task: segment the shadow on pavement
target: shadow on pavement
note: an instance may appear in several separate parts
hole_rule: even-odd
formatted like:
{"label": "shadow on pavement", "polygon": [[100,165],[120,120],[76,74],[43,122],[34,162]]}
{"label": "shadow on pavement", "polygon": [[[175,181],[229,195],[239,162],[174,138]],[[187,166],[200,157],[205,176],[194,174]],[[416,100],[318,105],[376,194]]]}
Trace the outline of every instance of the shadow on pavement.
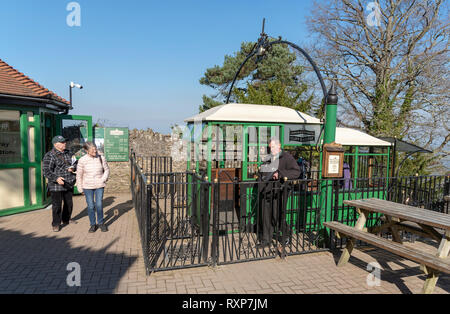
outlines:
{"label": "shadow on pavement", "polygon": [[132,200],[129,200],[129,201],[119,204],[109,209],[105,214],[104,220],[106,225],[109,227],[111,225],[124,214],[133,209],[133,204]]}
{"label": "shadow on pavement", "polygon": [[[15,231],[0,229],[0,294],[21,293],[112,293],[128,269],[136,260],[138,256],[130,256],[123,254],[106,252],[116,241],[112,241],[106,247],[100,250],[94,250],[82,247],[71,247],[70,237],[58,238],[50,236],[36,236],[32,234],[25,234]],[[74,262],[79,263],[81,271],[81,287],[70,287],[67,283],[67,277],[72,278],[73,269],[67,270],[68,264]]]}
{"label": "shadow on pavement", "polygon": [[[426,275],[420,270],[420,266],[412,267],[403,263],[406,259],[390,253],[383,250],[365,246],[362,252],[372,257],[374,262],[378,262],[382,269],[381,274],[381,280],[386,281],[397,286],[398,289],[404,294],[410,294],[414,293],[404,284],[403,278],[417,276],[425,283]],[[450,276],[446,274],[441,274],[436,285],[438,287],[449,293],[450,293]],[[365,271],[369,274],[372,273],[367,269],[368,263],[352,255],[350,258],[349,263]],[[336,264],[336,266],[341,256],[342,250],[337,249],[331,251],[333,255]],[[404,269],[393,270],[388,263],[394,263]],[[361,249],[356,247],[355,250]]]}

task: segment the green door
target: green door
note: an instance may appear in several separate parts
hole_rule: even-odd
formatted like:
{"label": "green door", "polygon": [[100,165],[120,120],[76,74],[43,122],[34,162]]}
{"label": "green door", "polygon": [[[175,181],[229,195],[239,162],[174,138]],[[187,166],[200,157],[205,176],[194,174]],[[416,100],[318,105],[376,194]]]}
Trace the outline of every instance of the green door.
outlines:
{"label": "green door", "polygon": [[[67,139],[67,149],[78,159],[82,157],[85,153],[83,149],[83,145],[88,141],[93,141],[93,133],[92,116],[66,115],[58,115],[56,118],[56,131],[57,135],[61,135]],[[79,194],[76,188],[75,189],[74,194]]]}

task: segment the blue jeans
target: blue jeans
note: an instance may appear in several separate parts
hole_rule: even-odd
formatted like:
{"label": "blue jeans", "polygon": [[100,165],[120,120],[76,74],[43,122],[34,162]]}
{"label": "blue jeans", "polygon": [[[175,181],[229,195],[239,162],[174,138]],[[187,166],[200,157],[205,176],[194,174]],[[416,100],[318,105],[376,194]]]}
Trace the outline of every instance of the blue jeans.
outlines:
{"label": "blue jeans", "polygon": [[[91,226],[96,225],[96,214],[97,216],[98,225],[103,225],[103,200],[104,188],[100,188],[98,189],[83,189],[88,207],[88,214]],[[95,201],[94,199],[95,196]]]}

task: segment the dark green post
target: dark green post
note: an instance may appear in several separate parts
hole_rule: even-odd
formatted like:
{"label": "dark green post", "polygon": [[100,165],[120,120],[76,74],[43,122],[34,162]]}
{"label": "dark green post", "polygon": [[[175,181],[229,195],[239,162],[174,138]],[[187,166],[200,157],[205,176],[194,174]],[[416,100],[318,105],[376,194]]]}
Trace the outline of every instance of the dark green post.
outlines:
{"label": "dark green post", "polygon": [[324,135],[324,144],[328,144],[335,141],[336,131],[336,126],[337,108],[338,98],[337,96],[335,83],[333,81],[326,100],[326,121]]}
{"label": "dark green post", "polygon": [[[336,134],[336,127],[337,107],[338,99],[336,91],[336,86],[334,81],[332,84],[327,96],[326,101],[326,117],[324,135],[324,139],[323,144],[329,144],[335,142]],[[323,226],[323,222],[332,220],[332,213],[331,211],[333,207],[332,205],[333,189],[333,180],[322,180],[321,193],[322,197],[321,204],[321,226]],[[328,228],[322,230],[325,242],[329,244],[330,234]],[[322,159],[324,154],[322,152]]]}

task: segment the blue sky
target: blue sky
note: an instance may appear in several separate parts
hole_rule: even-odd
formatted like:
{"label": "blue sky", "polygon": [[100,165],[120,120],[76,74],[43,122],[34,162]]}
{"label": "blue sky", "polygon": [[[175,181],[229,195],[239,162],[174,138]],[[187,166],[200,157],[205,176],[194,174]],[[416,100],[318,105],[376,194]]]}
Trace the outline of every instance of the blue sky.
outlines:
{"label": "blue sky", "polygon": [[69,27],[66,22],[68,0],[4,0],[0,12],[0,58],[62,97],[69,98],[68,85],[71,80],[85,86],[83,90],[74,90],[74,114],[92,115],[94,122],[100,119],[109,121],[112,125],[144,129],[149,128],[168,134],[171,125],[197,113],[203,94],[211,94],[211,89],[200,85],[199,80],[208,67],[222,64],[224,56],[238,50],[242,41],[253,41],[257,39],[261,29],[262,18],[267,17],[266,32],[274,36],[282,35],[286,39],[300,44],[309,40],[305,19],[311,8],[311,1],[291,0],[276,1],[272,0],[185,1],[113,0],[77,0],[81,7],[81,27]]}

